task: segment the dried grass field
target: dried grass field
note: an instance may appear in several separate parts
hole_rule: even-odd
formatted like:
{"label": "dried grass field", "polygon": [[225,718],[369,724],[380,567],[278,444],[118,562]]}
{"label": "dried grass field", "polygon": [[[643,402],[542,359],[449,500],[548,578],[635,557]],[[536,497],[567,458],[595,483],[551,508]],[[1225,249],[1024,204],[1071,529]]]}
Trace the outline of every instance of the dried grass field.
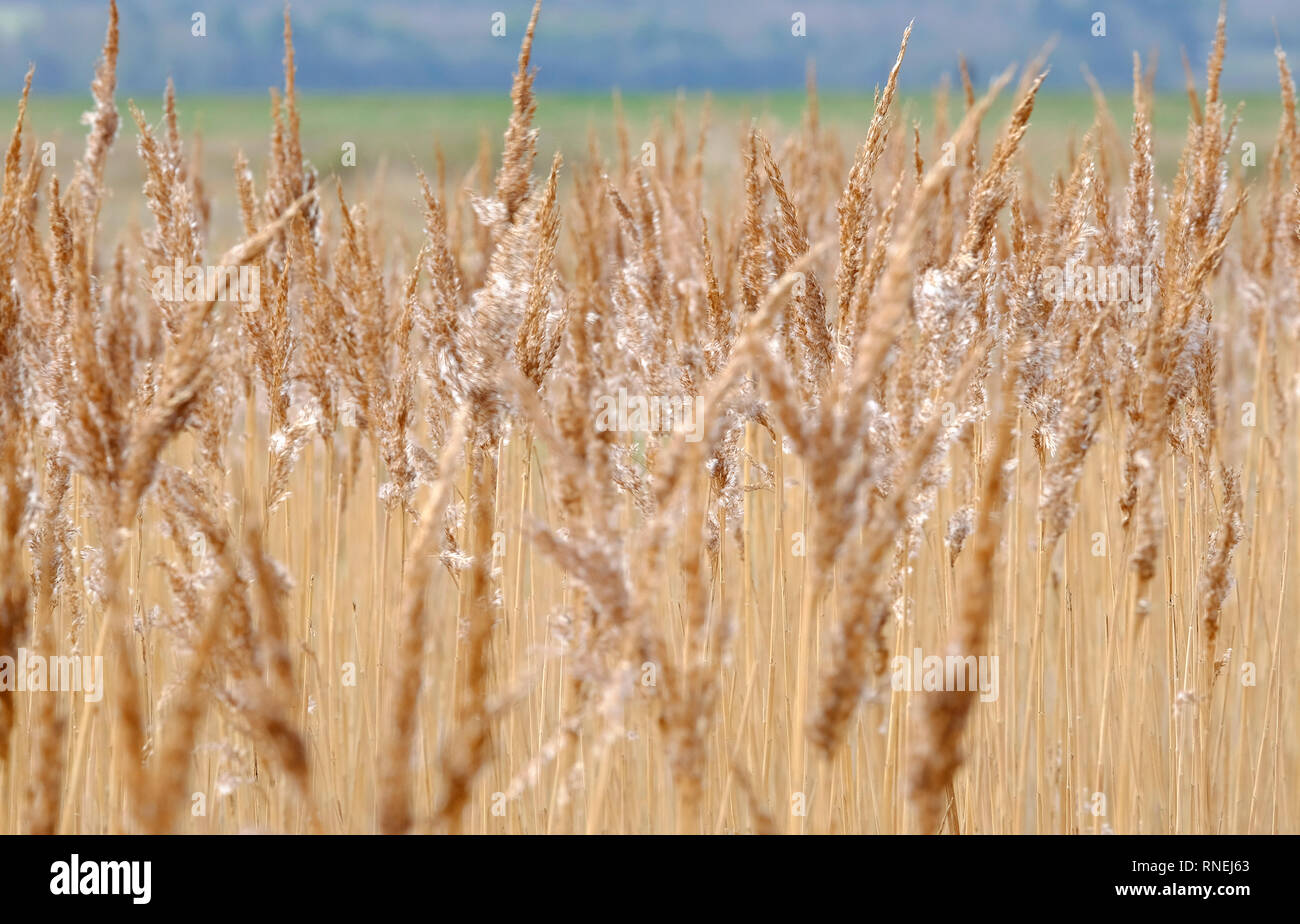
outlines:
{"label": "dried grass field", "polygon": [[[654,129],[612,107],[608,124],[542,135],[532,81],[537,3],[494,143],[449,133],[447,158],[428,147],[386,175],[369,160],[339,182],[339,132],[315,130],[296,88],[291,22],[286,12],[284,85],[273,95],[263,146],[212,168],[222,125],[198,140],[180,129],[184,98],[144,110],[116,97],[117,7],[111,7],[83,150],[48,165],[29,74],[6,155],[0,221],[0,833],[1299,833],[1295,525],[1300,479],[1300,146],[1293,75],[1278,51],[1279,101],[1242,112],[1220,94],[1227,24],[1186,97],[1158,96],[1140,58],[1123,116],[1099,90],[1075,136],[1038,140],[1042,58],[977,87],[968,78],[904,104],[897,89],[911,30],[852,119],[823,117],[813,79],[794,124],[720,122],[708,106],[678,106]],[[1243,123],[1258,149],[1257,164],[1243,158]]]}

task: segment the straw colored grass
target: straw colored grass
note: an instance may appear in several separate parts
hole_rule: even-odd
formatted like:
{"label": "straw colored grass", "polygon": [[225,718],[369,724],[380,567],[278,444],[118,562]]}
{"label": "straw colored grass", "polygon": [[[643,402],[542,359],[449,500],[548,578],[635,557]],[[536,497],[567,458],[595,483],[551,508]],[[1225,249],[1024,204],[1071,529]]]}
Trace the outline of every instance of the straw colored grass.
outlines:
{"label": "straw colored grass", "polygon": [[[241,153],[229,178],[202,176],[170,86],[162,110],[118,122],[116,7],[111,7],[84,151],[69,179],[46,170],[25,124],[31,73],[5,159],[0,235],[0,653],[103,657],[103,699],[76,692],[0,691],[0,832],[1193,833],[1297,831],[1297,645],[1291,539],[1300,492],[1300,439],[1292,417],[1300,371],[1300,144],[1288,59],[1277,52],[1284,118],[1259,176],[1236,163],[1235,120],[1218,88],[1228,41],[1222,16],[1175,175],[1156,176],[1149,77],[1134,57],[1134,119],[1125,138],[1104,106],[1066,164],[1028,162],[1044,62],[1005,72],[981,94],[962,67],[964,116],[950,132],[942,88],[931,119],[896,108],[911,26],[855,140],[820,121],[811,71],[807,119],[789,138],[740,125],[720,185],[703,171],[708,125],[689,126],[680,108],[651,165],[619,117],[620,152],[540,150],[532,79],[538,2],[522,43],[500,159],[410,190],[423,236],[390,235],[382,212],[304,162],[290,18],[285,14],[285,86],[272,96],[266,171],[255,177]],[[896,684],[895,660],[924,655],[998,659],[994,694]],[[140,171],[145,228],[116,235],[101,225],[105,160],[114,145],[135,145]],[[158,292],[153,272],[177,264],[257,272],[259,304]],[[599,402],[620,395],[688,401],[695,419],[626,432],[598,427]],[[1053,285],[1066,266],[1135,269],[1151,286],[1122,295]],[[239,218],[238,240],[210,240],[213,199]],[[990,106],[1010,94],[1010,119],[990,125]]]}

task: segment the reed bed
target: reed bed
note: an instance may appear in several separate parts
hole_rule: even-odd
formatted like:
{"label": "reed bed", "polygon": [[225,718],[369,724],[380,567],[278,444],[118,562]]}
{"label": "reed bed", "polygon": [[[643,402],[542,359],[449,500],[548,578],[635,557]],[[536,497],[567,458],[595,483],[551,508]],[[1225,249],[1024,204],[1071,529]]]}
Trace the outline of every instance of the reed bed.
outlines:
{"label": "reed bed", "polygon": [[[1190,83],[1186,140],[1173,177],[1154,170],[1151,72],[1134,56],[1132,126],[1117,126],[1099,93],[1095,121],[1064,164],[1032,163],[1024,150],[1046,62],[1007,71],[982,92],[962,70],[963,118],[949,125],[946,89],[913,121],[895,103],[910,26],[855,139],[820,123],[813,79],[803,126],[784,139],[741,126],[719,183],[703,170],[709,126],[678,118],[646,148],[620,121],[617,150],[539,151],[532,80],[538,1],[521,48],[501,155],[456,178],[440,163],[409,192],[424,234],[412,242],[304,160],[290,17],[285,12],[285,85],[272,94],[268,167],[255,177],[241,153],[230,177],[202,176],[169,87],[161,114],[116,103],[117,11],[111,8],[83,156],[62,183],[24,127],[31,73],[5,158],[0,230],[0,653],[103,658],[102,693],[0,691],[0,832],[769,833],[1231,833],[1300,831],[1296,790],[1298,637],[1289,577],[1300,466],[1293,407],[1300,396],[1300,144],[1288,58],[1277,52],[1283,118],[1260,170],[1241,167],[1236,117],[1219,92],[1227,32],[1222,14],[1202,88]],[[135,144],[150,223],[110,237],[100,220],[108,150]],[[156,285],[160,266],[255,272],[261,295],[253,305]],[[997,664],[987,689],[899,681],[914,653]],[[604,400],[676,401],[671,419],[600,423]],[[216,196],[240,215],[241,237],[219,246],[207,234]],[[990,125],[988,107],[1009,95],[1010,119]],[[1116,267],[1131,287],[1099,284]]]}

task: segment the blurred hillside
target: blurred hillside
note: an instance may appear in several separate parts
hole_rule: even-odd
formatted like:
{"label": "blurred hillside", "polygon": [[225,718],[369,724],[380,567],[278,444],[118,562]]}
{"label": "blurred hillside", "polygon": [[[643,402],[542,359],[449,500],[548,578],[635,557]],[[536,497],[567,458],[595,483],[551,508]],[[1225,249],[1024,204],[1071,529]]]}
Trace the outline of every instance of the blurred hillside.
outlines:
{"label": "blurred hillside", "polygon": [[[1048,92],[1083,89],[1082,64],[1107,88],[1122,89],[1130,82],[1132,50],[1159,55],[1158,84],[1165,89],[1182,86],[1181,48],[1200,75],[1214,27],[1218,0],[717,0],[546,0],[534,59],[541,91],[604,91],[616,85],[630,91],[696,90],[735,91],[795,89],[803,84],[806,60],[815,60],[821,85],[827,89],[868,90],[883,79],[909,17],[917,23],[902,80],[904,89],[929,89],[946,73],[955,74],[957,53],[965,53],[979,82],[1055,39]],[[507,86],[531,3],[526,0],[304,0],[293,7],[300,84],[304,89],[355,92],[398,90],[426,92],[495,91]],[[156,93],[170,74],[182,93],[261,92],[280,81],[282,3],[278,0],[121,0],[122,34],[119,86],[124,93]],[[29,61],[37,64],[37,93],[83,93],[105,32],[107,0],[6,0],[0,3],[0,67],[6,86],[17,88]],[[1238,0],[1229,4],[1226,88],[1269,91],[1276,86],[1275,43],[1300,55],[1298,0]],[[1093,10],[1106,12],[1106,37],[1092,36]],[[492,14],[505,13],[506,37],[491,35]],[[190,34],[196,8],[206,16],[206,36]],[[792,36],[793,13],[805,14],[806,36]]]}

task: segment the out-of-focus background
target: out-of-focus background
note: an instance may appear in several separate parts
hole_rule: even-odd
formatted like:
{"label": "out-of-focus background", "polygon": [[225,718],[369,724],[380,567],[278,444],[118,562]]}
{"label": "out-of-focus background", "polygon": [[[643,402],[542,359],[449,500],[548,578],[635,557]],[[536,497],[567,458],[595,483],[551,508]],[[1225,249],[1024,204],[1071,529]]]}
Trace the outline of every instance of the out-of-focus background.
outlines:
{"label": "out-of-focus background", "polygon": [[[954,68],[956,53],[965,53],[977,75],[992,73],[1055,36],[1053,90],[1084,90],[1079,68],[1085,63],[1104,86],[1124,89],[1131,71],[1131,49],[1161,51],[1160,86],[1181,89],[1180,47],[1202,62],[1213,35],[1218,0],[720,0],[547,0],[538,30],[540,90],[604,92],[616,84],[627,91],[722,90],[790,90],[802,87],[805,58],[816,57],[821,80],[828,89],[870,92],[909,18],[917,20],[917,43],[910,53],[903,86],[926,89]],[[292,6],[303,88],[341,93],[375,91],[434,92],[492,91],[508,86],[510,66],[531,6],[529,0],[302,0]],[[280,0],[120,0],[124,54],[119,71],[121,87],[134,94],[154,92],[168,75],[187,93],[260,93],[278,79]],[[45,90],[55,93],[81,92],[102,39],[105,3],[97,0],[12,0],[0,6],[0,74],[11,83],[21,79],[27,60],[37,61]],[[1300,29],[1295,0],[1240,0],[1229,5],[1233,52],[1224,83],[1238,89],[1271,89],[1275,84],[1275,24],[1284,42]],[[492,13],[505,14],[506,40],[491,34]],[[193,12],[206,15],[206,37],[191,36]],[[1106,13],[1106,36],[1092,36],[1092,15]],[[805,36],[791,35],[794,13],[805,14]]]}
{"label": "out-of-focus background", "polygon": [[[635,148],[669,126],[679,98],[693,139],[705,99],[710,107],[710,163],[729,167],[739,155],[735,140],[754,117],[778,135],[802,118],[808,63],[815,63],[822,121],[856,144],[870,116],[873,89],[885,80],[907,21],[916,23],[900,80],[905,118],[933,127],[934,89],[947,80],[952,119],[960,113],[959,55],[966,58],[977,89],[1009,64],[1022,64],[1051,43],[1050,70],[1025,146],[1049,178],[1093,120],[1093,104],[1084,70],[1105,90],[1113,118],[1124,132],[1131,117],[1132,52],[1156,63],[1156,152],[1162,174],[1173,169],[1188,117],[1182,56],[1185,51],[1200,89],[1219,8],[1215,0],[619,0],[546,0],[532,57],[538,72],[539,170],[557,149],[571,156],[584,154],[591,132],[607,153],[614,153],[613,91],[618,88]],[[436,148],[444,155],[449,185],[460,181],[485,141],[496,151],[509,109],[508,89],[531,4],[528,0],[305,0],[292,6],[305,153],[324,175],[371,185],[420,169],[434,173]],[[175,80],[183,131],[202,133],[205,180],[224,194],[236,150],[243,149],[256,169],[264,156],[270,124],[268,87],[282,85],[282,3],[277,0],[122,0],[118,102],[133,98],[156,124],[166,78]],[[80,154],[83,112],[107,19],[107,0],[4,0],[0,7],[0,116],[10,122],[28,63],[36,64],[30,124],[37,141],[55,141],[61,178]],[[1279,115],[1276,46],[1300,54],[1298,0],[1241,0],[1228,4],[1228,51],[1223,80],[1229,103],[1244,102],[1240,138],[1254,140],[1264,169]],[[123,131],[109,168],[110,183],[137,184],[143,177],[133,149],[136,131],[123,107]],[[356,144],[357,167],[342,165],[343,143]],[[992,118],[1004,117],[1008,99]]]}

